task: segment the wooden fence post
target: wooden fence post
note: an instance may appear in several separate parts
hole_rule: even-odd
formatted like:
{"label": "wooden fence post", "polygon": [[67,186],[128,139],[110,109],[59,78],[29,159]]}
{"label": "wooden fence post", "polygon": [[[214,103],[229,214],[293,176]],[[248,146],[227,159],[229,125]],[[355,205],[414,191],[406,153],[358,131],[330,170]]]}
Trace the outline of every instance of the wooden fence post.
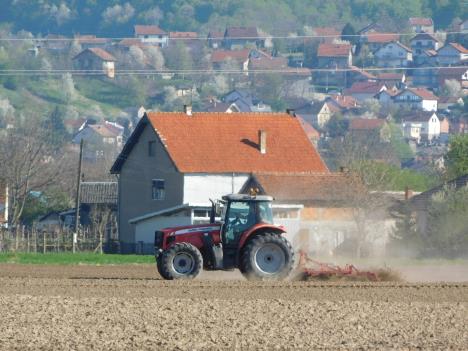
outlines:
{"label": "wooden fence post", "polygon": [[46,231],[44,231],[43,234],[43,252],[45,255],[46,251]]}

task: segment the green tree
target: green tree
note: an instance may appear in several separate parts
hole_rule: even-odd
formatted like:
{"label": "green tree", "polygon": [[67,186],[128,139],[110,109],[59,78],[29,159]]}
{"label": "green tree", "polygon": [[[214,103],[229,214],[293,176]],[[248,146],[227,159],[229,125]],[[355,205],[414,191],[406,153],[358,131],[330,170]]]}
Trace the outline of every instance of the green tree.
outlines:
{"label": "green tree", "polygon": [[448,175],[453,178],[463,175],[468,174],[468,135],[458,135],[451,138],[449,145],[449,150],[446,156]]}
{"label": "green tree", "polygon": [[356,31],[352,25],[353,24],[347,23],[343,28],[341,35],[342,40],[344,40],[348,41],[353,44],[355,44],[357,43],[359,38],[354,35],[356,35]]}
{"label": "green tree", "polygon": [[63,108],[56,106],[52,112],[46,118],[43,122],[43,128],[46,132],[46,136],[48,140],[49,144],[55,148],[59,148],[63,146],[63,145],[67,139],[68,135],[64,122],[64,114]]}

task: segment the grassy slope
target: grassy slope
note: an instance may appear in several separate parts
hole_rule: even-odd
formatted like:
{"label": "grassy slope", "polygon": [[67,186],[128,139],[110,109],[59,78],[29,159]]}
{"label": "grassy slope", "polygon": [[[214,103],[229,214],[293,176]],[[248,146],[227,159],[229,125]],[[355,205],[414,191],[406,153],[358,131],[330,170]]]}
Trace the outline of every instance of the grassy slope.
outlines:
{"label": "grassy slope", "polygon": [[134,264],[154,264],[154,257],[145,255],[126,255],[108,254],[80,253],[73,254],[71,253],[49,253],[45,254],[25,253],[2,253],[0,256],[0,263],[36,264],[67,265],[80,265],[84,264],[89,265],[111,265]]}
{"label": "grassy slope", "polygon": [[[43,114],[52,111],[55,105],[60,105],[64,106],[68,104],[75,108],[80,115],[85,115],[96,116],[96,109],[102,111],[103,117],[109,118],[113,118],[121,114],[120,106],[111,102],[110,97],[107,100],[97,93],[104,86],[108,86],[109,95],[113,94],[113,89],[111,84],[102,83],[103,86],[97,84],[87,89],[86,94],[82,95],[82,92],[77,88],[76,93],[72,101],[68,101],[63,92],[62,86],[60,78],[43,78],[39,80],[28,80],[21,84],[22,87],[16,90],[9,90],[0,85],[0,98],[7,98],[17,111],[23,112],[26,115],[33,113]],[[132,106],[131,101],[124,101],[130,106]],[[119,100],[122,94],[116,98]]]}

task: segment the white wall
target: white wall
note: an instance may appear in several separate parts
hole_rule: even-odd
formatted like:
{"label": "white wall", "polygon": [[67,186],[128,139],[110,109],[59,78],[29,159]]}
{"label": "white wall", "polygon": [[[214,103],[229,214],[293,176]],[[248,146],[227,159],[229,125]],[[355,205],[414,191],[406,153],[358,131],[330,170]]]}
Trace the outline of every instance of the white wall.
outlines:
{"label": "white wall", "polygon": [[135,242],[143,241],[145,243],[154,243],[154,235],[155,231],[163,229],[163,228],[179,226],[190,225],[191,223],[191,216],[157,216],[143,220],[135,224]]}
{"label": "white wall", "polygon": [[437,111],[437,100],[422,100],[422,109],[425,111]]}
{"label": "white wall", "polygon": [[238,193],[239,191],[248,179],[248,174],[234,174],[236,175],[228,174],[186,174],[184,177],[184,196],[183,203],[198,204],[210,204],[209,199],[220,199],[224,195],[234,193]]}

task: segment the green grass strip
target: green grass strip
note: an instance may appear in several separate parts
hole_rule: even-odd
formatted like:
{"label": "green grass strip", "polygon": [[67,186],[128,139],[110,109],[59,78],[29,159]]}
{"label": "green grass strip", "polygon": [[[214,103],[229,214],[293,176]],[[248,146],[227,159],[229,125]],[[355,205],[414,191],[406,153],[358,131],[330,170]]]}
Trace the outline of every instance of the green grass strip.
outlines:
{"label": "green grass strip", "polygon": [[82,253],[48,253],[44,254],[40,253],[0,253],[0,263],[31,264],[58,265],[117,265],[140,264],[153,264],[155,261],[154,256],[148,255],[130,255],[108,254]]}

